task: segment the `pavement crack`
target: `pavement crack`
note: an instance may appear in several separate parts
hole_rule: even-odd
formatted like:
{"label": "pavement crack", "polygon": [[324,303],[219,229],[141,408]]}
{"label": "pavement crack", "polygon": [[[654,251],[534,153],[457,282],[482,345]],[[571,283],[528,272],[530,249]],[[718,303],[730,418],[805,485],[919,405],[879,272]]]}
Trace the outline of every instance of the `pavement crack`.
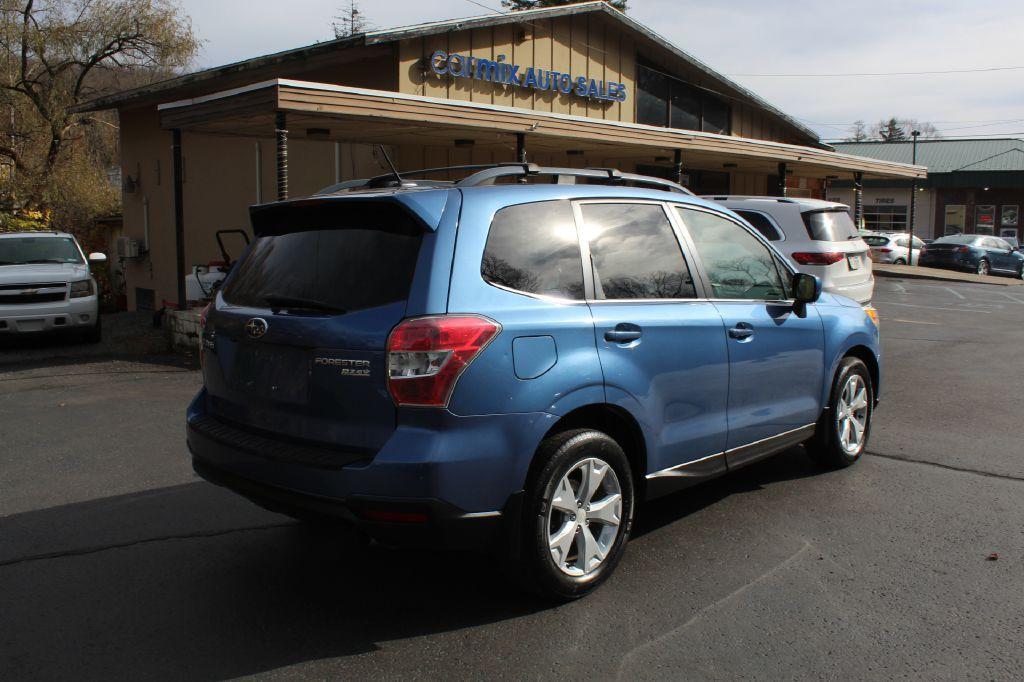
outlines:
{"label": "pavement crack", "polygon": [[127,548],[168,541],[218,537],[237,533],[266,530],[296,525],[294,522],[279,523],[228,529],[216,531],[203,531],[148,538],[127,542],[33,555],[0,561],[0,568],[41,561],[95,554],[111,550]]}
{"label": "pavement crack", "polygon": [[1013,481],[1024,482],[1024,476],[1016,476],[1008,474],[1002,474],[966,467],[962,467],[926,460],[865,450],[864,454],[875,456],[891,460],[906,462],[953,471],[987,477]]}

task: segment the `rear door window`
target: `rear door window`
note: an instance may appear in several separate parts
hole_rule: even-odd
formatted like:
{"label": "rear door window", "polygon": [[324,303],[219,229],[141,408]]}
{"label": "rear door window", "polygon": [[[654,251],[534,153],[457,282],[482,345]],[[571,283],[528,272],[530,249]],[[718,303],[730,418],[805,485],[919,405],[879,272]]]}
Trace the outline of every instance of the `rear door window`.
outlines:
{"label": "rear door window", "polygon": [[694,282],[675,233],[661,204],[611,203],[582,204],[583,231],[588,240],[594,273],[596,299],[618,300],[629,299],[688,299],[697,297]]}
{"label": "rear door window", "polygon": [[787,289],[772,251],[740,225],[719,215],[682,207],[676,208],[691,236],[708,277],[714,298],[724,299],[787,300]]}
{"label": "rear door window", "polygon": [[408,297],[424,229],[396,206],[381,205],[369,210],[335,202],[302,207],[279,206],[253,217],[257,238],[226,284],[222,297],[230,304],[264,308],[276,307],[321,309],[327,312],[344,312],[370,308],[404,300]]}
{"label": "rear door window", "polygon": [[841,242],[856,239],[860,236],[847,210],[843,209],[804,212],[802,216],[809,236],[812,240],[821,241]]}
{"label": "rear door window", "polygon": [[585,298],[580,245],[571,204],[563,200],[509,206],[496,213],[491,225],[481,265],[481,276],[489,283],[521,292],[577,300]]}
{"label": "rear door window", "polygon": [[770,241],[779,241],[783,239],[783,235],[767,216],[758,212],[738,210],[734,211],[761,233],[764,237]]}

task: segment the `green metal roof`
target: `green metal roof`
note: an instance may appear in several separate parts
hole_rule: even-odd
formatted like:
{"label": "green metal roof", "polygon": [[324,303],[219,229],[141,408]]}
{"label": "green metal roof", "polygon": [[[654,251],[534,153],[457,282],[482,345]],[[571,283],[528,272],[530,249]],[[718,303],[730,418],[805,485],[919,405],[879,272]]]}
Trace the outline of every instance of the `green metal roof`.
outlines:
{"label": "green metal roof", "polygon": [[[957,172],[1024,172],[1024,140],[1015,138],[997,139],[981,139],[963,140],[951,139],[919,140],[917,144],[917,164],[928,167],[929,177],[939,174]],[[890,143],[876,142],[833,143],[836,151],[890,162],[911,163],[912,155],[912,142]]]}

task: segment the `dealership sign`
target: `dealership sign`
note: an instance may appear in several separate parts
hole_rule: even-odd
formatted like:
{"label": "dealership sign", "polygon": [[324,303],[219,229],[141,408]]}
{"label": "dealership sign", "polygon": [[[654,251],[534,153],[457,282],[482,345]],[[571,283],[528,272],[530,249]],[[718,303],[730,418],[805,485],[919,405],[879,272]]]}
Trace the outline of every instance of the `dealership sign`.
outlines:
{"label": "dealership sign", "polygon": [[505,55],[498,55],[496,59],[492,60],[438,50],[430,56],[430,66],[433,72],[439,76],[450,75],[457,78],[467,78],[540,91],[548,91],[575,95],[591,99],[618,102],[625,102],[627,95],[626,86],[622,83],[592,79],[585,76],[573,76],[569,73],[530,67],[524,69],[520,65],[505,63]]}

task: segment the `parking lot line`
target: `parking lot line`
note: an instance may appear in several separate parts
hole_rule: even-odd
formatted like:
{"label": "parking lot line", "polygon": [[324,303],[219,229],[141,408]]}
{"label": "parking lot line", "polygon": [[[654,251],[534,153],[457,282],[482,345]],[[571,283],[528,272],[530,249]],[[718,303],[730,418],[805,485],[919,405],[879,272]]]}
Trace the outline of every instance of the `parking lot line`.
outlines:
{"label": "parking lot line", "polygon": [[912,320],[908,320],[896,318],[894,318],[885,321],[891,322],[906,323],[914,324],[931,325],[941,326],[940,323],[934,322]]}
{"label": "parking lot line", "polygon": [[963,300],[967,298],[951,287],[941,287],[944,289],[959,298]]}
{"label": "parking lot line", "polygon": [[954,312],[965,312],[991,314],[992,311],[988,310],[977,310],[969,308],[951,308],[914,304],[894,302],[882,302],[878,302],[884,305],[891,305],[934,310],[938,310]]}
{"label": "parking lot line", "polygon": [[1017,303],[1024,304],[1024,300],[1005,292],[997,292],[1003,295]]}

